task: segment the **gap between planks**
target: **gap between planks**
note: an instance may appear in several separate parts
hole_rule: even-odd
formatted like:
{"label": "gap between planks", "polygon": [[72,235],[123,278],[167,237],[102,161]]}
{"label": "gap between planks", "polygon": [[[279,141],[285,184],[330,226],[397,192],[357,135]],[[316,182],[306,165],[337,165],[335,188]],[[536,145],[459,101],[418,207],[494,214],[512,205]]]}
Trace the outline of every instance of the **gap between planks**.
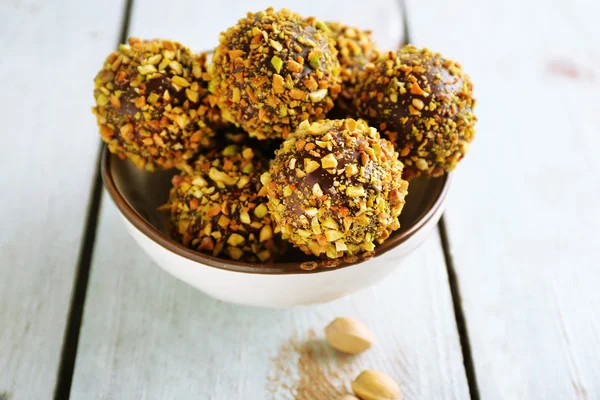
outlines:
{"label": "gap between planks", "polygon": [[[54,396],[55,400],[69,399],[70,395],[79,339],[81,325],[87,291],[96,235],[102,195],[102,186],[100,162],[104,145],[101,141],[98,148],[95,164],[96,166],[91,188],[91,193],[78,260],[65,332]],[[122,19],[118,45],[126,42],[128,33],[132,7],[134,0],[126,0]]]}
{"label": "gap between planks", "polygon": [[[444,215],[442,215],[437,227],[442,247],[448,278],[448,282],[451,294],[454,314],[458,332],[463,358],[463,362],[471,399],[475,400],[479,400],[480,396],[476,376],[467,326],[462,305],[462,301],[459,284],[453,260],[450,249],[450,245]],[[404,44],[410,44],[412,39],[411,36],[408,13],[408,8],[405,0],[398,0],[402,15]]]}
{"label": "gap between planks", "polygon": [[480,398],[468,332],[467,326],[462,307],[462,300],[458,281],[450,249],[450,245],[447,233],[446,224],[443,214],[438,224],[438,230],[443,251],[448,277],[448,281],[450,289],[457,328],[463,356],[463,362],[470,394],[473,400],[479,400]]}

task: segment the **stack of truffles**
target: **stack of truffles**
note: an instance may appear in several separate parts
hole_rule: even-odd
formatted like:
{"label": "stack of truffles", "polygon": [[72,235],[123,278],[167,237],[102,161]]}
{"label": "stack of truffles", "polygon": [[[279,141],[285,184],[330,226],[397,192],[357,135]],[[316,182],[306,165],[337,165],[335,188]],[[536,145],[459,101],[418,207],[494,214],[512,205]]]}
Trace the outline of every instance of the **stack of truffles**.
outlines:
{"label": "stack of truffles", "polygon": [[[282,259],[290,244],[315,259],[334,259],[371,252],[400,227],[399,218],[408,190],[408,180],[441,176],[454,168],[468,150],[475,133],[473,85],[458,63],[425,49],[407,45],[397,51],[378,51],[369,33],[337,22],[323,22],[282,9],[276,12],[272,9],[249,14],[220,35],[210,63],[206,54],[195,54],[179,43],[168,40],[142,40],[134,38],[109,55],[95,80],[96,116],[101,136],[111,152],[145,170],[178,168],[180,172],[173,178],[168,207],[174,238],[191,249],[217,257],[243,261],[267,263]],[[264,149],[277,148],[273,155]]]}

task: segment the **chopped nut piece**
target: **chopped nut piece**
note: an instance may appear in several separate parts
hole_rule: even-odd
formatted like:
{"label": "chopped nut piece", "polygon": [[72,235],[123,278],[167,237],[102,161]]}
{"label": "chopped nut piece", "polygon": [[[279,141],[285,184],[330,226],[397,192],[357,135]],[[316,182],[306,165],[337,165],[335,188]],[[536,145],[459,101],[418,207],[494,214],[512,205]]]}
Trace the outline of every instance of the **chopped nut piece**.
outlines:
{"label": "chopped nut piece", "polygon": [[148,65],[143,65],[138,67],[138,70],[140,74],[145,75],[158,72],[158,71],[155,66],[151,64],[146,64]]}
{"label": "chopped nut piece", "polygon": [[302,72],[303,70],[303,66],[297,62],[293,60],[288,60],[287,65],[287,69],[292,72]]}
{"label": "chopped nut piece", "polygon": [[268,212],[268,210],[265,204],[261,204],[255,208],[254,213],[257,218],[262,218],[266,216]]}
{"label": "chopped nut piece", "polygon": [[239,103],[241,99],[241,93],[239,88],[235,87],[232,90],[232,92],[231,101],[235,103]]}
{"label": "chopped nut piece", "polygon": [[250,178],[247,176],[243,176],[241,177],[240,177],[236,185],[238,188],[242,188],[246,186],[250,181]]}
{"label": "chopped nut piece", "polygon": [[227,185],[234,185],[237,181],[224,172],[219,170],[215,168],[211,168],[209,171],[208,176],[214,181],[218,183],[223,183]]}
{"label": "chopped nut piece", "polygon": [[265,262],[272,257],[271,254],[271,252],[267,249],[265,249],[257,254],[258,257],[261,262]]}
{"label": "chopped nut piece", "polygon": [[424,108],[424,104],[422,100],[415,98],[412,100],[412,104],[416,109],[421,110]]}
{"label": "chopped nut piece", "polygon": [[254,156],[254,152],[251,148],[247,148],[242,151],[242,155],[245,160],[251,160]]}
{"label": "chopped nut piece", "polygon": [[240,221],[245,224],[250,224],[251,222],[251,220],[249,214],[245,211],[241,211],[240,214]]}
{"label": "chopped nut piece", "polygon": [[171,78],[171,82],[172,82],[177,85],[184,87],[186,87],[190,86],[190,82],[186,79],[181,77],[182,76],[173,76],[175,77]]}
{"label": "chopped nut piece", "polygon": [[227,252],[230,258],[234,260],[239,260],[244,255],[243,250],[242,250],[237,247],[228,247],[227,250]]}
{"label": "chopped nut piece", "polygon": [[179,62],[174,60],[174,61],[169,62],[169,67],[174,70],[177,74],[182,75],[183,73],[183,67]]}
{"label": "chopped nut piece", "polygon": [[302,81],[304,85],[308,90],[312,92],[317,90],[318,88],[318,84],[313,78],[309,78]]}
{"label": "chopped nut piece", "polygon": [[421,115],[421,112],[415,108],[411,105],[409,105],[408,110],[409,108],[409,113],[412,115]]}
{"label": "chopped nut piece", "polygon": [[282,76],[277,74],[273,75],[272,85],[274,93],[283,93],[284,91],[284,81]]}
{"label": "chopped nut piece", "polygon": [[229,245],[233,246],[237,246],[241,244],[245,241],[245,238],[242,236],[236,233],[233,233],[229,238],[227,242]]}
{"label": "chopped nut piece", "polygon": [[109,103],[109,99],[104,94],[100,94],[96,99],[96,102],[98,106],[104,106]]}
{"label": "chopped nut piece", "polygon": [[412,84],[411,89],[411,94],[419,95],[423,95],[425,92],[422,90],[417,82],[416,82]]}
{"label": "chopped nut piece", "polygon": [[156,93],[151,93],[148,97],[147,103],[154,104],[159,100],[160,96]]}
{"label": "chopped nut piece", "polygon": [[358,173],[358,168],[356,164],[350,164],[346,166],[345,171],[346,177],[350,178]]}
{"label": "chopped nut piece", "polygon": [[337,230],[339,229],[339,225],[335,221],[332,216],[321,222],[323,227],[325,227],[330,229]]}
{"label": "chopped nut piece", "polygon": [[313,195],[314,195],[317,197],[321,197],[323,196],[323,192],[319,184],[317,183],[315,183],[312,190]]}
{"label": "chopped nut piece", "polygon": [[259,236],[259,241],[262,242],[263,242],[272,238],[273,237],[273,233],[271,225],[265,225],[261,230]]}
{"label": "chopped nut piece", "polygon": [[265,173],[261,175],[260,180],[262,184],[266,186],[267,185],[271,182],[271,175],[267,172],[265,172]]}
{"label": "chopped nut piece", "polygon": [[336,241],[338,242],[335,242],[336,251],[339,252],[344,252],[348,250],[348,248],[346,244],[345,243],[341,241]]}
{"label": "chopped nut piece", "polygon": [[427,162],[425,159],[420,158],[416,160],[415,164],[418,169],[423,171],[428,169],[429,167],[428,163]]}
{"label": "chopped nut piece", "polygon": [[346,191],[347,195],[351,197],[362,197],[367,196],[365,192],[364,187],[360,186],[349,186]]}
{"label": "chopped nut piece", "polygon": [[279,57],[275,56],[273,56],[271,60],[271,63],[277,72],[279,74],[283,65],[283,61]]}
{"label": "chopped nut piece", "polygon": [[343,236],[343,234],[341,232],[332,230],[327,230],[325,233],[325,235],[328,241],[330,242],[334,242],[337,240],[342,238]]}
{"label": "chopped nut piece", "polygon": [[189,100],[195,103],[197,103],[199,100],[199,92],[187,89],[186,90],[186,95]]}
{"label": "chopped nut piece", "polygon": [[304,166],[305,172],[310,174],[311,173],[315,171],[320,167],[319,163],[313,160],[306,158],[304,160]]}
{"label": "chopped nut piece", "polygon": [[330,153],[321,159],[321,164],[324,169],[335,168],[337,167],[338,163],[334,155]]}
{"label": "chopped nut piece", "polygon": [[309,93],[309,96],[312,102],[316,103],[321,101],[326,97],[328,93],[327,89],[322,89]]}
{"label": "chopped nut piece", "polygon": [[273,47],[276,51],[280,52],[279,51],[283,50],[283,46],[278,42],[274,40],[271,39],[269,42],[272,48]]}
{"label": "chopped nut piece", "polygon": [[308,215],[312,217],[316,216],[318,212],[318,209],[314,208],[308,208],[303,211]]}
{"label": "chopped nut piece", "polygon": [[207,186],[207,181],[202,177],[200,176],[196,176],[192,182],[193,186],[194,185],[202,188]]}
{"label": "chopped nut piece", "polygon": [[305,96],[305,92],[297,88],[292,88],[290,91],[290,97],[296,100],[303,100]]}
{"label": "chopped nut piece", "polygon": [[237,49],[235,50],[230,50],[228,53],[229,57],[233,60],[234,60],[242,56],[245,53],[241,50]]}

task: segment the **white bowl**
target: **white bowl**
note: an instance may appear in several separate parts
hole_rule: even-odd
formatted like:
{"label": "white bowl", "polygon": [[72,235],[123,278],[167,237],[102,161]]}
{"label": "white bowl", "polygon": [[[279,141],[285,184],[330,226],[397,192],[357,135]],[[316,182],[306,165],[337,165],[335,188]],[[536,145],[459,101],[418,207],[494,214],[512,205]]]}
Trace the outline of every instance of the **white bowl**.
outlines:
{"label": "white bowl", "polygon": [[[291,256],[293,262],[265,264],[254,264],[221,259],[190,250],[169,237],[166,223],[167,216],[157,211],[157,207],[167,202],[171,178],[175,171],[161,171],[150,173],[139,170],[129,162],[120,159],[105,149],[102,159],[102,176],[107,189],[123,218],[130,233],[144,250],[165,270],[176,277],[211,296],[224,301],[255,306],[277,308],[328,302],[370,286],[390,275],[426,239],[441,217],[450,183],[450,176],[425,180],[413,180],[410,184],[405,206],[401,216],[401,228],[367,257],[349,257],[343,260],[314,262],[309,264],[295,253]],[[307,270],[308,266],[315,269]]]}

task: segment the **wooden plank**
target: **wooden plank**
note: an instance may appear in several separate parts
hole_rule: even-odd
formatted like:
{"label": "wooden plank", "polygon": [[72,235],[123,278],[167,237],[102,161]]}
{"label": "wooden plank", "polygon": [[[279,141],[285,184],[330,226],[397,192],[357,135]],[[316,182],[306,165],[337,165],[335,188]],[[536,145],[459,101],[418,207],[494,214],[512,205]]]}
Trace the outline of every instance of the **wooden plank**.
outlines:
{"label": "wooden plank", "polygon": [[123,6],[122,0],[85,3],[75,0],[53,3],[40,0],[24,2],[0,2],[0,47],[4,54],[0,62],[0,107],[4,121],[0,135],[3,144],[0,148],[0,181],[2,188],[0,214],[0,338],[0,398],[29,399],[50,399],[54,390],[76,266],[85,219],[99,141],[90,107],[92,103],[93,78],[104,57],[116,44]]}
{"label": "wooden plank", "polygon": [[468,156],[455,174],[453,194],[448,206],[447,220],[452,256],[457,269],[481,399],[600,399],[600,332],[597,321],[600,310],[597,285],[600,280],[596,250],[600,224],[599,136],[600,72],[597,49],[600,27],[597,21],[600,9],[598,2],[572,1],[549,2],[531,1],[525,6],[519,1],[485,2],[466,0],[452,2],[434,1],[425,9],[419,1],[410,0],[408,10],[413,42],[443,52],[461,61],[474,80],[478,99],[479,133]]}
{"label": "wooden plank", "polygon": [[[72,389],[72,399],[145,398],[175,399],[190,398],[215,399],[292,399],[299,389],[298,399],[324,399],[319,394],[342,394],[341,384],[350,382],[362,368],[375,368],[385,371],[398,381],[407,399],[460,399],[469,398],[441,249],[437,235],[433,235],[403,267],[383,283],[349,297],[324,305],[283,310],[271,310],[233,305],[215,300],[168,275],[152,262],[126,231],[116,209],[105,195],[81,334]],[[335,357],[322,342],[322,328],[337,316],[352,316],[360,319],[376,332],[377,346],[355,359]],[[307,341],[319,358],[302,348]]]}
{"label": "wooden plank", "polygon": [[[376,287],[326,305],[285,310],[267,310],[236,306],[214,300],[178,281],[158,268],[128,235],[114,207],[105,196],[95,250],[72,389],[73,399],[114,398],[292,399],[296,393],[298,399],[324,399],[341,393],[338,385],[349,382],[361,368],[372,367],[386,371],[399,382],[408,399],[436,398],[455,399],[468,397],[468,393],[440,243],[435,234],[413,258],[395,275]],[[219,32],[245,13],[245,7],[241,1],[207,10],[205,4],[176,2],[134,5],[131,25],[133,34],[143,37],[165,36],[178,39],[198,50],[213,47]],[[395,1],[380,0],[377,13],[362,15],[364,9],[349,10],[344,2],[304,2],[289,6],[307,14],[319,9],[324,18],[345,17],[346,21],[375,29],[375,35],[387,40],[386,46],[396,47],[401,37],[400,15]],[[378,338],[377,347],[353,360],[335,358],[321,342],[322,328],[335,317],[342,315],[357,316],[374,330]],[[266,8],[267,1],[253,4],[254,9]],[[313,354],[302,346],[307,340],[312,346]]]}

